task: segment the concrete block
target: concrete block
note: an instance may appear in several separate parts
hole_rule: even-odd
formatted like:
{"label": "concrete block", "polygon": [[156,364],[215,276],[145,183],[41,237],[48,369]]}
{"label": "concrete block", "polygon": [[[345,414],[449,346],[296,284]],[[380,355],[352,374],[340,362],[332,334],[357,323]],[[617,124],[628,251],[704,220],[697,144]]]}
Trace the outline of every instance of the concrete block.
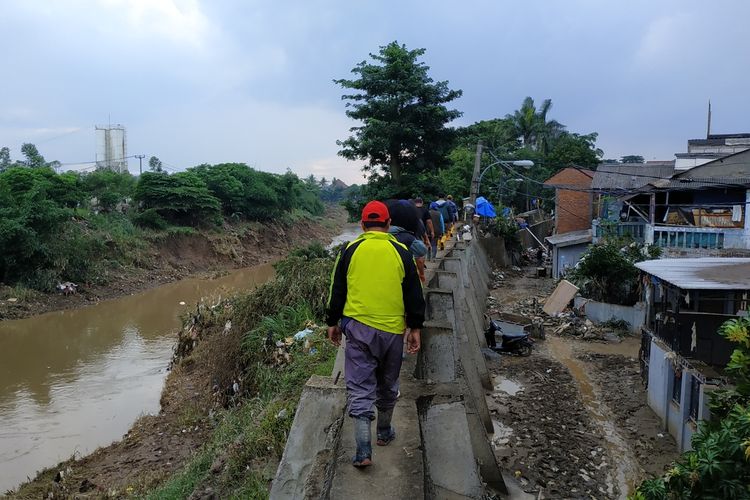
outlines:
{"label": "concrete block", "polygon": [[[346,499],[370,499],[374,500],[399,499],[417,499],[428,498],[424,493],[424,473],[422,465],[421,440],[419,429],[419,419],[416,402],[403,394],[395,407],[392,423],[396,432],[396,439],[389,446],[379,447],[373,442],[373,466],[364,470],[356,469],[351,465],[351,461],[356,452],[353,419],[345,417],[339,447],[333,460],[335,464],[335,472],[330,489],[330,495],[314,499],[329,498],[333,500]],[[372,436],[375,440],[376,423],[372,422]],[[409,392],[403,385],[409,385],[402,379],[402,392]]]}
{"label": "concrete block", "polygon": [[483,497],[484,490],[480,477],[478,467],[473,454],[465,408],[462,401],[427,404],[425,408],[420,408],[420,429],[423,446],[426,489],[425,498],[448,499],[479,499]]}
{"label": "concrete block", "polygon": [[466,409],[472,447],[474,456],[477,461],[483,482],[498,493],[507,493],[506,485],[502,475],[502,471],[498,463],[495,455],[485,427],[482,422],[480,414],[470,404],[466,404]]}
{"label": "concrete block", "polygon": [[428,379],[439,383],[456,381],[457,371],[458,355],[456,351],[453,329],[446,323],[426,322],[422,331],[422,347],[419,360],[419,374],[422,379]]}
{"label": "concrete block", "polygon": [[427,289],[425,294],[426,304],[426,319],[430,321],[446,322],[455,328],[456,322],[454,307],[454,299],[453,292],[449,290],[437,289]]}
{"label": "concrete block", "polygon": [[[461,358],[461,370],[466,386],[465,399],[468,406],[476,411],[480,418],[486,432],[493,432],[494,428],[485,397],[485,389],[477,369],[472,363],[467,352],[468,348],[468,343],[462,343],[459,347],[459,351]],[[486,364],[480,350],[479,354],[482,358],[482,362]]]}
{"label": "concrete block", "polygon": [[[436,276],[441,289],[457,290],[454,296],[454,313],[456,318],[456,329],[457,339],[461,346],[461,361],[467,370],[472,369],[476,370],[480,381],[483,387],[488,390],[492,390],[494,386],[483,356],[476,330],[469,314],[468,305],[464,296],[464,289],[460,286],[457,274],[444,271],[437,271]],[[457,294],[460,300],[455,300]]]}
{"label": "concrete block", "polygon": [[271,488],[270,498],[274,500],[308,498],[320,490],[321,496],[326,495],[331,484],[324,479],[332,477],[333,458],[343,422],[346,403],[345,387],[340,383],[334,386],[330,377],[313,376],[306,385],[302,393],[281,461]]}

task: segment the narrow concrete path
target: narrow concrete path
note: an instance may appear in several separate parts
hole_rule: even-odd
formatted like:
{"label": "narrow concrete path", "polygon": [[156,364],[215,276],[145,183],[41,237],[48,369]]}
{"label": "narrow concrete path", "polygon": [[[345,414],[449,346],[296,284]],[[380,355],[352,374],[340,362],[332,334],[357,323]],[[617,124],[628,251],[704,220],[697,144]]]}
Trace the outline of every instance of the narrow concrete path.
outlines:
{"label": "narrow concrete path", "polygon": [[[339,408],[341,417],[329,424],[323,415],[322,401],[307,399],[307,412],[299,410],[294,418],[315,415],[307,430],[301,423],[292,428],[301,430],[300,439],[316,437],[317,441],[307,443],[306,456],[286,451],[270,496],[275,499],[310,498],[353,499],[433,499],[528,498],[507,475],[501,475],[487,435],[490,430],[480,417],[487,412],[479,370],[485,361],[480,351],[481,317],[475,318],[483,310],[489,279],[489,266],[482,248],[449,241],[435,260],[426,263],[426,297],[428,307],[423,349],[419,356],[406,356],[401,371],[400,397],[392,420],[398,437],[386,447],[373,446],[373,465],[363,470],[351,466],[355,450],[353,420],[346,416],[343,403]],[[339,351],[330,383],[341,391],[344,384],[343,350]],[[299,495],[290,494],[281,487],[293,483],[299,485]],[[504,481],[509,486],[510,494],[499,497],[492,492],[505,491]],[[373,422],[372,437],[375,445],[376,430]],[[449,260],[452,265],[450,270],[446,269]]]}
{"label": "narrow concrete path", "polygon": [[401,396],[395,409],[392,422],[397,434],[397,438],[386,447],[375,446],[375,421],[372,426],[373,440],[373,466],[365,469],[358,469],[352,466],[351,462],[356,450],[352,419],[346,418],[343,426],[340,446],[336,457],[335,474],[330,494],[332,499],[376,498],[391,499],[406,499],[425,498],[424,493],[423,464],[420,432],[414,386],[419,383],[413,377],[415,365],[415,356],[408,356],[402,367],[401,384]]}

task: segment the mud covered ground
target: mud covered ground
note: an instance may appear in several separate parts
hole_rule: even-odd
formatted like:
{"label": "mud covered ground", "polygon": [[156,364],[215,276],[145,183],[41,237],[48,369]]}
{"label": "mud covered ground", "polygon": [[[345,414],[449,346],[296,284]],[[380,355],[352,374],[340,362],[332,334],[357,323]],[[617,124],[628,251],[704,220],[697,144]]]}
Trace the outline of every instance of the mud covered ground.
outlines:
{"label": "mud covered ground", "polygon": [[599,389],[599,398],[612,412],[618,429],[633,451],[640,467],[640,475],[655,476],[664,473],[664,466],[677,457],[675,440],[663,428],[660,420],[647,405],[645,390],[641,380],[637,359],[623,355],[588,352],[582,349],[578,357],[591,367],[590,375]]}
{"label": "mud covered ground", "polygon": [[323,218],[302,220],[292,227],[284,227],[272,224],[243,229],[242,234],[228,226],[225,231],[203,232],[187,235],[176,235],[157,240],[148,250],[142,267],[109,269],[103,283],[98,285],[78,283],[78,294],[64,295],[60,293],[43,293],[25,289],[21,290],[0,284],[0,320],[25,318],[51,311],[78,308],[105,300],[132,294],[167,283],[190,277],[208,278],[230,270],[267,263],[286,255],[292,248],[309,244],[314,241],[327,242],[339,233],[346,220],[346,213],[341,207],[331,206]]}
{"label": "mud covered ground", "polygon": [[[637,359],[639,340],[632,337],[613,343],[588,342],[568,337],[548,336],[546,340],[538,340],[532,355],[527,358],[504,356],[493,370],[497,389],[486,398],[497,427],[493,443],[500,465],[516,477],[525,491],[538,495],[541,489],[543,498],[624,498],[642,479],[662,473],[665,466],[677,457],[675,441],[662,428],[660,421],[646,404],[645,388],[642,384]],[[528,278],[522,273],[505,273],[505,280],[491,293],[501,310],[510,308],[519,301],[534,297],[543,298],[553,287],[552,280]]]}
{"label": "mud covered ground", "polygon": [[493,442],[501,467],[515,475],[526,492],[537,493],[541,487],[546,498],[614,498],[614,491],[608,492],[608,473],[612,460],[603,444],[604,436],[592,421],[578,394],[575,383],[567,369],[559,363],[536,353],[530,358],[504,358],[503,365],[494,374],[521,384],[522,388],[515,396],[498,390],[488,399],[488,406],[495,419],[503,425],[505,432],[496,433]]}

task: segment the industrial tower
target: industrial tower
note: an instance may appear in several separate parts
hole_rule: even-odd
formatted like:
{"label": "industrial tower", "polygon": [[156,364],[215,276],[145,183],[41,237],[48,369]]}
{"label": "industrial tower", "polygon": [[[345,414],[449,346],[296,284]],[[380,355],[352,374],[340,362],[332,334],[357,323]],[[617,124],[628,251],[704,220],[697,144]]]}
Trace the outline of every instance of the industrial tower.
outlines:
{"label": "industrial tower", "polygon": [[122,173],[128,172],[127,145],[126,131],[124,126],[118,124],[114,125],[109,125],[95,126],[97,140],[96,163],[96,169],[106,169]]}

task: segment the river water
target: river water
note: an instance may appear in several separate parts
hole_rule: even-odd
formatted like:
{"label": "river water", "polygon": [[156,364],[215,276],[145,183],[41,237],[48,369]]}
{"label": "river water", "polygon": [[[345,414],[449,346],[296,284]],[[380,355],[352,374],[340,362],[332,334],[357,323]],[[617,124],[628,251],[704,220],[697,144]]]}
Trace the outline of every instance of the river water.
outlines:
{"label": "river water", "polygon": [[0,494],[16,486],[39,470],[75,455],[85,455],[122,437],[141,414],[158,413],[160,395],[182,315],[190,310],[202,298],[214,300],[233,291],[249,290],[273,277],[273,266],[267,264],[235,271],[214,280],[187,279],[129,296],[74,310],[54,312],[26,319],[0,322],[0,473]]}
{"label": "river water", "polygon": [[335,237],[328,246],[327,248],[330,249],[345,242],[348,242],[353,240],[363,232],[359,224],[359,223],[347,223],[342,230],[341,234]]}

